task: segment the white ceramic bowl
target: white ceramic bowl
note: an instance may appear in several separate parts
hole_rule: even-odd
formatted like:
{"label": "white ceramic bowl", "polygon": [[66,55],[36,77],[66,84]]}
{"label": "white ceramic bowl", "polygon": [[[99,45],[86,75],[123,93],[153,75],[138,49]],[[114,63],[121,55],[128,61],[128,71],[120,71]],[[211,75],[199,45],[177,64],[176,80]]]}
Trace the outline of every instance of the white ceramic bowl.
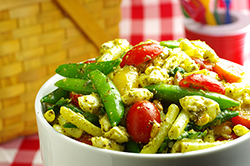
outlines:
{"label": "white ceramic bowl", "polygon": [[247,134],[233,141],[223,145],[207,149],[187,153],[169,154],[139,154],[114,151],[96,148],[74,140],[57,132],[53,128],[43,117],[43,111],[40,99],[45,95],[49,93],[56,88],[53,84],[62,77],[56,74],[47,81],[41,88],[36,96],[35,107],[38,129],[40,144],[44,166],[116,166],[184,166],[182,165],[189,166],[250,166],[250,133]]}

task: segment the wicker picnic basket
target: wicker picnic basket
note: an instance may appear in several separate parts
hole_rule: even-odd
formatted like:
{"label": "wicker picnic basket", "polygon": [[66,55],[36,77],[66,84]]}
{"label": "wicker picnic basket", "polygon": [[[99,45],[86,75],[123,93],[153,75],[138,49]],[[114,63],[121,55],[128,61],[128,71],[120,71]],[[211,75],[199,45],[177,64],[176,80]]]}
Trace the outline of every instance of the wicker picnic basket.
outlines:
{"label": "wicker picnic basket", "polygon": [[23,136],[33,134],[37,132],[36,121],[34,107],[35,97],[39,89],[48,78],[55,74],[55,69],[59,64],[73,62],[78,62],[98,56],[99,47],[105,42],[119,37],[119,22],[121,18],[120,7],[121,0],[7,0],[0,0],[0,96],[0,143],[10,140],[19,136]]}

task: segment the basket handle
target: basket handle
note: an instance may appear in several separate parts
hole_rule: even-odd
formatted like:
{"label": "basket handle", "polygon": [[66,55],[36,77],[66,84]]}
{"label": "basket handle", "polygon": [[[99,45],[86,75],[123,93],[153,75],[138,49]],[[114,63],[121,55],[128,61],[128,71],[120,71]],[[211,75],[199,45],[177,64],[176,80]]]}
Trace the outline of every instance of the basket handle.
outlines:
{"label": "basket handle", "polygon": [[99,49],[102,44],[112,39],[112,38],[96,21],[91,15],[79,1],[75,0],[53,0],[56,1],[61,8],[72,18],[74,22],[78,25],[82,32],[84,32],[94,44],[98,49]]}

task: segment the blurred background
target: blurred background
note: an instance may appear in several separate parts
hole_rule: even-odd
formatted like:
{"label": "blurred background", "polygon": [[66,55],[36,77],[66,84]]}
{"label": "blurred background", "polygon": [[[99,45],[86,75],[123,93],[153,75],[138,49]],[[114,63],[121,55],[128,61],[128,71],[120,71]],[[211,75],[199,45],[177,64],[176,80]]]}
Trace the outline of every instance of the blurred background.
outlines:
{"label": "blurred background", "polygon": [[[69,0],[0,0],[0,111],[0,166],[42,166],[42,163],[37,132],[34,105],[35,97],[39,89],[46,80],[55,74],[55,69],[57,65],[64,63],[77,62],[98,56],[98,49],[102,43],[110,39],[119,38],[125,38],[133,45],[148,39],[152,39],[160,41],[165,40],[175,40],[185,37],[183,20],[184,22],[185,17],[181,9],[180,0]],[[231,0],[230,11],[235,11],[250,17],[250,0]],[[210,0],[210,10],[213,12],[215,8],[215,2],[217,2],[218,10],[225,10],[225,4],[223,0]],[[244,60],[250,59],[249,55],[245,55]]]}
{"label": "blurred background", "polygon": [[[184,16],[180,6],[180,0],[122,0],[121,5],[122,19],[120,23],[120,37],[128,39],[132,44],[136,44],[139,42],[150,38],[161,41],[162,40],[174,40],[185,37],[183,24]],[[246,15],[250,16],[250,0],[232,0],[229,8],[233,11],[237,11]],[[225,10],[225,4],[223,0],[218,0],[218,10]],[[210,8],[213,12],[215,0],[210,0]]]}

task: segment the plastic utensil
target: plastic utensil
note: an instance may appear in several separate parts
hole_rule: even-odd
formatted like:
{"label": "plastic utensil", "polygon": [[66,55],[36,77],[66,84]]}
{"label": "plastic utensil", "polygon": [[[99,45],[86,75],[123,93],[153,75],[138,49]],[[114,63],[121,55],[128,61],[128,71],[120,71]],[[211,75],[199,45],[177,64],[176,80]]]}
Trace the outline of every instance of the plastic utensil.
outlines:
{"label": "plastic utensil", "polygon": [[181,9],[183,14],[186,18],[190,18],[190,17],[184,8],[182,4],[181,5]]}
{"label": "plastic utensil", "polygon": [[221,23],[218,13],[217,8],[218,10],[218,0],[215,0],[214,5],[214,16],[218,25],[222,24]]}
{"label": "plastic utensil", "polygon": [[230,17],[230,12],[228,11],[230,11],[229,7],[230,7],[231,0],[224,0],[224,1],[226,5],[226,11],[225,20],[225,24],[228,24],[232,22],[231,15]]}
{"label": "plastic utensil", "polygon": [[205,14],[205,9],[202,5],[198,0],[192,0],[189,2],[188,2],[185,0],[181,0],[181,3],[184,10],[188,15],[188,16],[198,22],[204,23],[206,21],[204,20]]}
{"label": "plastic utensil", "polygon": [[208,25],[217,25],[217,23],[215,18],[213,14],[211,13],[209,8],[210,0],[200,0],[200,1],[204,7],[205,9],[205,15],[206,21]]}

